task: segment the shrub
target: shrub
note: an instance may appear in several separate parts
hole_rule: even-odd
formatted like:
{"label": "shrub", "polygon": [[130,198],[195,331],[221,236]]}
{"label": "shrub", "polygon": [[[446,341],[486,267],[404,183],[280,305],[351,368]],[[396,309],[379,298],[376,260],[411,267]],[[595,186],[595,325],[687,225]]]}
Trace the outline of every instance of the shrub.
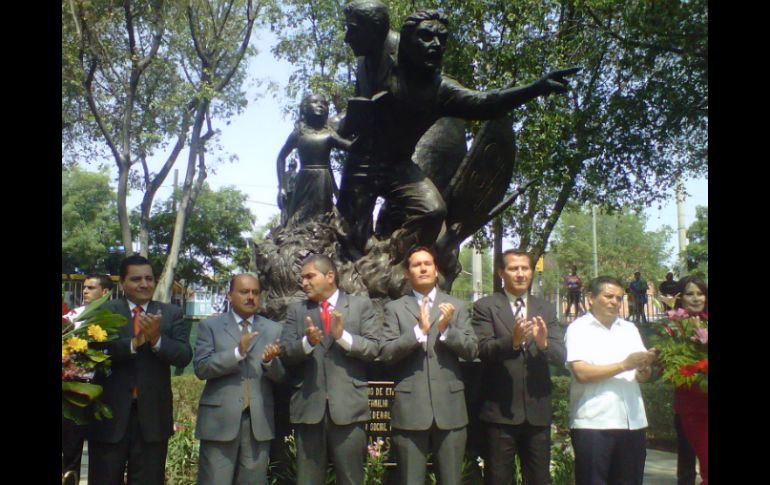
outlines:
{"label": "shrub", "polygon": [[205,383],[193,375],[188,374],[182,376],[172,377],[171,382],[173,396],[174,416],[174,433],[169,441],[166,462],[166,484],[171,485],[188,485],[196,483],[197,477],[199,449],[199,440],[194,439],[198,402]]}

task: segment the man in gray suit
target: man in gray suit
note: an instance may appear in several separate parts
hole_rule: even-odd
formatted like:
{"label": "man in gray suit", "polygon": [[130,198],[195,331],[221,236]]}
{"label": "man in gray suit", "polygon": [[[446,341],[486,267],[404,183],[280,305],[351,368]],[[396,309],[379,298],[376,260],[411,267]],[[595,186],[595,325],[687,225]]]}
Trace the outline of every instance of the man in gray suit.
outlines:
{"label": "man in gray suit", "polygon": [[379,327],[369,297],[348,295],[338,289],[336,267],[331,259],[323,255],[312,255],[303,262],[300,281],[308,299],[289,305],[281,341],[281,357],[291,374],[292,395],[290,402],[290,420],[297,434],[297,485],[324,485],[329,451],[332,456],[336,473],[336,483],[340,485],[360,485],[363,481],[363,471],[367,442],[364,426],[369,417],[366,363],[373,361],[378,354]]}
{"label": "man in gray suit", "polygon": [[532,259],[527,252],[513,249],[504,252],[498,264],[498,274],[503,281],[504,290],[475,302],[472,324],[479,340],[479,356],[483,363],[481,390],[483,394],[480,418],[486,425],[486,443],[488,447],[485,465],[485,476],[489,485],[508,485],[514,483],[516,454],[520,457],[523,485],[547,485],[549,481],[550,443],[550,425],[552,420],[550,364],[562,366],[565,361],[565,351],[562,333],[552,304],[528,294],[533,275]]}
{"label": "man in gray suit", "polygon": [[391,423],[400,476],[399,483],[407,485],[422,485],[425,481],[427,454],[432,451],[434,462],[438,463],[438,482],[444,484],[459,484],[467,434],[468,419],[459,359],[470,361],[477,356],[477,340],[470,325],[468,312],[462,302],[436,289],[438,274],[433,253],[428,248],[419,247],[411,251],[406,261],[406,273],[413,290],[410,294],[386,304],[381,357],[385,363],[394,365],[395,394],[391,416]]}
{"label": "man in gray suit", "polygon": [[271,441],[274,437],[274,413],[272,383],[283,379],[285,371],[278,357],[281,326],[277,323],[258,315],[260,286],[256,274],[244,273],[231,279],[228,299],[231,309],[228,313],[213,316],[200,323],[195,347],[194,366],[196,376],[206,382],[199,404],[195,437],[201,440],[198,479],[200,485],[236,484],[241,485],[265,485]]}

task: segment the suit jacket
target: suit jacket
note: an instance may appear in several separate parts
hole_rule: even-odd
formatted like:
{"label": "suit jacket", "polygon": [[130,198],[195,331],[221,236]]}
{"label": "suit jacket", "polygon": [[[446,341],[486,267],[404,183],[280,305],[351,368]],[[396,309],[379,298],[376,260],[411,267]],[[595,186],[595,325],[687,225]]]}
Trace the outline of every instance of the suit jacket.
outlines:
{"label": "suit jacket", "polygon": [[548,329],[547,350],[541,353],[533,341],[518,351],[513,350],[512,335],[514,315],[507,297],[502,291],[479,300],[475,303],[472,324],[479,341],[479,356],[482,361],[482,405],[480,417],[483,421],[505,424],[520,424],[526,421],[533,425],[544,426],[550,424],[552,419],[551,402],[551,382],[548,364],[564,365],[566,352],[563,341],[563,334],[552,305],[541,299],[531,295],[527,297],[526,318],[531,319],[539,314],[545,321]]}
{"label": "suit jacket", "polygon": [[94,420],[89,427],[88,440],[116,443],[126,434],[133,394],[134,385],[138,387],[138,417],[143,439],[150,442],[167,440],[173,432],[172,395],[170,380],[170,366],[185,367],[192,359],[192,349],[189,342],[190,324],[184,322],[182,310],[174,305],[150,301],[147,308],[148,313],[162,312],[160,324],[161,339],[160,348],[156,353],[149,343],[139,346],[135,355],[130,352],[130,342],[133,337],[133,319],[126,298],[107,302],[101,307],[128,318],[126,324],[119,329],[118,339],[93,345],[105,349],[110,356],[112,364],[107,374],[96,374],[94,382],[103,386],[102,401],[112,409],[113,419]]}
{"label": "suit jacket", "polygon": [[242,409],[243,381],[249,379],[249,406],[253,436],[258,441],[267,441],[273,439],[275,435],[273,389],[270,381],[279,382],[285,377],[285,371],[279,358],[274,358],[269,365],[262,364],[262,356],[265,346],[280,338],[282,328],[280,324],[255,314],[252,330],[260,333],[251,341],[245,360],[237,361],[234,349],[239,345],[242,333],[240,325],[236,322],[234,314],[230,311],[204,320],[198,327],[193,368],[197,377],[207,382],[200,397],[195,435],[197,439],[217,441],[231,441],[237,437],[240,429]]}
{"label": "suit jacket", "polygon": [[352,335],[353,345],[349,352],[338,345],[331,334],[325,336],[310,354],[306,354],[302,346],[302,339],[305,334],[307,315],[311,317],[315,326],[323,330],[319,304],[308,299],[289,305],[281,339],[283,362],[290,371],[292,392],[290,403],[290,419],[291,423],[318,424],[324,417],[327,398],[331,420],[339,426],[369,420],[368,383],[366,372],[366,363],[373,361],[378,354],[380,333],[371,302],[368,297],[348,295],[340,291],[336,309],[342,314],[345,329]]}
{"label": "suit jacket", "polygon": [[[460,301],[438,290],[429,315],[431,326],[428,333],[427,351],[416,339],[414,329],[419,320],[420,310],[415,297],[411,293],[385,305],[385,321],[381,357],[384,363],[394,365],[395,394],[391,415],[391,424],[393,428],[408,430],[428,430],[435,418],[438,429],[455,429],[467,425],[468,418],[459,358],[471,362],[477,355],[477,340],[472,330],[465,305]],[[446,340],[441,342],[437,323],[440,316],[439,307],[440,303],[451,303],[456,307],[446,331]]]}

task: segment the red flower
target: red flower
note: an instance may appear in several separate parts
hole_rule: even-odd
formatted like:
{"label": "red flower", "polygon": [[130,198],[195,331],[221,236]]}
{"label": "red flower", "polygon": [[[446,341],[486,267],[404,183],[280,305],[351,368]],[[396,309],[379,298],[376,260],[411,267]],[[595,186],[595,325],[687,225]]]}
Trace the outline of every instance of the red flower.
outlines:
{"label": "red flower", "polygon": [[688,364],[683,366],[679,369],[679,373],[683,376],[686,377],[690,377],[697,373],[699,371],[698,370],[695,365]]}
{"label": "red flower", "polygon": [[62,302],[62,316],[67,315],[65,314],[69,313],[69,309],[66,303]]}
{"label": "red flower", "polygon": [[702,373],[708,375],[708,360],[707,358],[699,361],[694,364],[693,367],[698,370],[697,371]]}

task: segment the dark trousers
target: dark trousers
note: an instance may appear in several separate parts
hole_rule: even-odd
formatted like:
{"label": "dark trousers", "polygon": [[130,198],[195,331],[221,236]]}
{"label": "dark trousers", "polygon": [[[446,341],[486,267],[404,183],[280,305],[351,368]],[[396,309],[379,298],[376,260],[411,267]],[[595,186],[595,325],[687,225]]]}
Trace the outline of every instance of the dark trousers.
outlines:
{"label": "dark trousers", "polygon": [[687,439],[681,423],[679,415],[675,413],[674,418],[674,422],[677,438],[677,485],[694,485],[696,477],[696,459],[694,450]]}
{"label": "dark trousers", "polygon": [[131,409],[126,433],[118,443],[108,443],[89,440],[89,456],[88,483],[94,485],[123,485],[127,465],[128,471],[128,485],[163,485],[168,441],[146,442],[142,436],[135,402]]}
{"label": "dark trousers", "polygon": [[549,465],[550,461],[550,426],[533,426],[526,422],[519,425],[511,425],[491,423],[486,423],[486,430],[488,453],[485,465],[485,485],[515,485],[516,466],[514,457],[518,455],[520,460],[523,485],[547,485],[550,477]]}
{"label": "dark trousers", "polygon": [[644,430],[613,430],[571,429],[571,437],[575,454],[575,485],[642,485],[646,455]]}
{"label": "dark trousers", "polygon": [[62,453],[63,457],[62,468],[62,475],[68,471],[74,471],[78,476],[80,475],[81,461],[83,448],[87,427],[86,425],[78,425],[73,421],[68,419],[62,418]]}

